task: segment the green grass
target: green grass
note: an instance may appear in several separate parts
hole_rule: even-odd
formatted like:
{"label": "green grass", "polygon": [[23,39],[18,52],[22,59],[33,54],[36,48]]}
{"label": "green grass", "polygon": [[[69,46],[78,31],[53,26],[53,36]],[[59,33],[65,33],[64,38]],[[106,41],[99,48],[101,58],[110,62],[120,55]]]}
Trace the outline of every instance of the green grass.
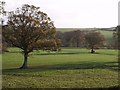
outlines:
{"label": "green grass", "polygon": [[29,58],[28,63],[29,68],[27,70],[23,70],[17,69],[22,65],[23,61],[23,57],[21,53],[19,52],[22,50],[15,48],[10,48],[9,51],[11,52],[8,52],[2,55],[3,59],[2,61],[3,63],[3,88],[26,88],[30,87],[37,88],[104,88],[118,86],[118,72],[117,67],[118,69],[117,56],[117,50],[112,50],[104,49],[96,50],[96,54],[91,54],[90,55],[89,50],[85,49],[73,48],[66,48],[62,49],[62,51],[57,53],[53,52],[50,53],[41,51],[34,51],[34,52],[30,54]]}

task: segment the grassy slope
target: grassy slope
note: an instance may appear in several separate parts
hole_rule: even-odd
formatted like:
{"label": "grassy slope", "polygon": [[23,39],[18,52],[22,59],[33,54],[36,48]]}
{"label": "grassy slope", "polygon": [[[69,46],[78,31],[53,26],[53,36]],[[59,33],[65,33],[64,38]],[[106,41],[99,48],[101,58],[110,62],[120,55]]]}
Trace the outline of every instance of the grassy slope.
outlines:
{"label": "grassy slope", "polygon": [[49,87],[55,87],[79,88],[86,88],[103,87],[107,87],[118,86],[118,73],[116,69],[117,67],[117,51],[115,50],[97,50],[97,54],[92,54],[88,53],[89,51],[90,50],[82,49],[62,49],[62,52],[56,53],[52,53],[48,54],[47,52],[37,51],[38,52],[33,52],[31,56],[29,58],[29,69],[27,70],[22,70],[16,69],[22,64],[23,60],[22,56],[19,52],[20,50],[15,48],[11,48],[13,49],[10,49],[10,53],[7,53],[3,54],[3,85],[4,89],[6,87],[17,88],[22,87],[20,88],[29,87],[37,88],[44,87],[42,88]]}
{"label": "grassy slope", "polygon": [[[109,29],[103,30],[105,29],[101,30],[100,31],[100,27],[99,29],[95,28],[97,29],[91,28],[57,28],[57,31],[65,32],[69,31],[80,30],[85,31],[86,30],[90,31],[91,30],[95,30],[99,31],[104,35],[106,39],[108,39],[112,38],[113,31],[112,30],[110,31],[106,31]],[[101,27],[101,29],[102,29],[102,28]]]}

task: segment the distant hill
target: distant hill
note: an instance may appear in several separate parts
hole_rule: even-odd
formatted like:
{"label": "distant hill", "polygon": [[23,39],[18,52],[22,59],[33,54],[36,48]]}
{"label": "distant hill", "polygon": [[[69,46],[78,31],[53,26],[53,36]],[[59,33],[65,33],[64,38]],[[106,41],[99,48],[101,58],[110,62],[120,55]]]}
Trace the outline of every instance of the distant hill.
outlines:
{"label": "distant hill", "polygon": [[105,37],[105,38],[109,40],[110,38],[111,40],[113,36],[113,32],[115,29],[115,27],[110,27],[112,28],[57,28],[56,30],[58,31],[65,32],[77,30],[85,31],[89,31],[92,30],[101,32]]}
{"label": "distant hill", "polygon": [[115,27],[110,27],[112,28],[57,28],[57,31],[65,32],[70,31],[79,30],[83,31],[86,30],[86,31],[90,30],[101,31],[101,30],[104,31],[114,31],[115,29]]}

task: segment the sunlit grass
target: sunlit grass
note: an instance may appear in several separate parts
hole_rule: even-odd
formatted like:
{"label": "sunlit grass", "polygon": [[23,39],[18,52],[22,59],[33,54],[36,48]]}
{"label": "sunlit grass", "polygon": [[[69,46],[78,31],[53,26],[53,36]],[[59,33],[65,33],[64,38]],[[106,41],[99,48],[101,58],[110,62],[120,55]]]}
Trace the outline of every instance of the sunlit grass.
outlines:
{"label": "sunlit grass", "polygon": [[60,52],[54,53],[56,52],[51,52],[49,53],[45,51],[34,51],[34,52],[30,54],[29,58],[28,63],[29,68],[27,70],[23,70],[17,69],[22,65],[23,61],[23,55],[19,52],[22,50],[15,48],[10,48],[8,52],[2,55],[3,57],[3,61],[2,59],[3,65],[3,87],[6,88],[10,88],[8,87],[15,88],[24,88],[28,87],[39,88],[65,88],[100,88],[105,87],[103,88],[118,86],[118,72],[117,67],[118,69],[117,56],[117,50],[106,49],[102,49],[96,50],[96,54],[91,54],[88,49],[72,48],[65,48]]}

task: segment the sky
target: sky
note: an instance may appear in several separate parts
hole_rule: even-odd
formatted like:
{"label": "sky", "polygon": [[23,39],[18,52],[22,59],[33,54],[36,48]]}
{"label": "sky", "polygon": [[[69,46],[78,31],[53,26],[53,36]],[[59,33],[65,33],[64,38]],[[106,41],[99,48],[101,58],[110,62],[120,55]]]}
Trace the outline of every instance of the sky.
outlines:
{"label": "sky", "polygon": [[118,25],[118,4],[119,0],[3,0],[6,2],[5,9],[5,10],[9,11],[13,11],[16,10],[17,7],[21,7],[24,4],[34,5],[40,7],[40,10],[48,14],[48,15],[52,20],[54,23],[55,27],[60,28],[96,28],[103,28],[114,27]]}

